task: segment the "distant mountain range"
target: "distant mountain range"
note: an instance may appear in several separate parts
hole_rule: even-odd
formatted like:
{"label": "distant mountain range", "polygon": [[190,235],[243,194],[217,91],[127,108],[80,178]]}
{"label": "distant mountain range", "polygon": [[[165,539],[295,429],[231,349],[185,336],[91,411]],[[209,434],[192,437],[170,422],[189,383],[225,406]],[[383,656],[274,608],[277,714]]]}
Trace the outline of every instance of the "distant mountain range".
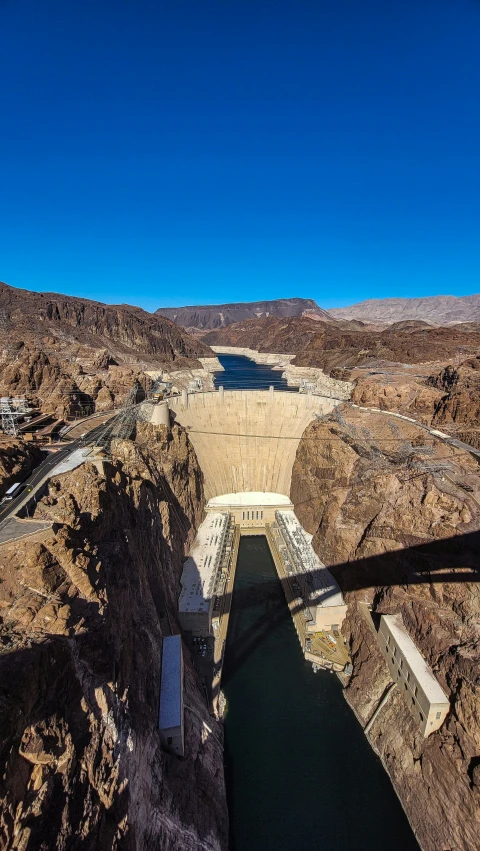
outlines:
{"label": "distant mountain range", "polygon": [[322,308],[312,299],[295,298],[199,306],[195,305],[175,308],[157,308],[156,313],[169,319],[186,329],[202,331],[208,331],[226,327],[245,320],[272,317],[302,317],[324,322],[331,322],[337,320],[355,320],[368,323],[388,325],[400,322],[413,321],[445,326],[457,323],[480,322],[480,293],[474,295],[461,297],[449,296],[439,296],[423,298],[399,298],[371,299],[346,307],[327,310]]}
{"label": "distant mountain range", "polygon": [[313,299],[291,298],[265,301],[199,306],[190,306],[174,308],[160,308],[155,312],[186,328],[204,330],[212,330],[228,326],[246,319],[255,319],[272,316],[281,317],[308,317],[314,320],[332,322],[332,317],[328,312],[319,307]]}
{"label": "distant mountain range", "polygon": [[336,319],[351,320],[357,320],[387,324],[409,320],[420,320],[436,325],[448,325],[461,322],[480,322],[480,293],[463,297],[445,296],[439,296],[423,298],[399,298],[371,299],[347,307],[328,310],[330,315]]}

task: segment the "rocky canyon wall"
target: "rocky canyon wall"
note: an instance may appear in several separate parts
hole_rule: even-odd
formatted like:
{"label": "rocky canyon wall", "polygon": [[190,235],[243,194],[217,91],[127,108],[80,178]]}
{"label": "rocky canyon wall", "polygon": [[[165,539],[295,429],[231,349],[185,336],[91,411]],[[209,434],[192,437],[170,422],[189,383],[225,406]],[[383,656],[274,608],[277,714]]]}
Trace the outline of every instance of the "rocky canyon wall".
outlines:
{"label": "rocky canyon wall", "polygon": [[53,522],[51,532],[0,547],[0,847],[25,851],[124,849],[131,851],[221,851],[227,847],[228,822],[223,777],[222,729],[208,713],[201,687],[187,654],[185,660],[185,713],[186,757],[182,760],[162,752],[157,728],[162,637],[177,630],[176,603],[182,559],[200,521],[203,507],[203,478],[194,452],[183,430],[175,425],[168,437],[163,429],[141,424],[134,441],[118,441],[102,473],[89,463],[50,482],[48,493],[38,505],[35,517]]}
{"label": "rocky canyon wall", "polygon": [[354,672],[344,694],[363,727],[369,721],[390,682],[388,669],[379,650],[376,634],[380,614],[401,612],[404,623],[450,699],[451,711],[441,729],[424,740],[402,695],[396,687],[368,733],[369,742],[382,759],[424,851],[471,851],[477,847],[480,834],[480,591],[475,572],[478,564],[480,493],[477,464],[470,455],[429,437],[414,425],[349,409],[338,409],[332,417],[310,424],[299,446],[293,471],[291,496],[302,525],[314,535],[313,543],[321,559],[330,566],[345,594],[349,612],[343,630],[350,644]]}

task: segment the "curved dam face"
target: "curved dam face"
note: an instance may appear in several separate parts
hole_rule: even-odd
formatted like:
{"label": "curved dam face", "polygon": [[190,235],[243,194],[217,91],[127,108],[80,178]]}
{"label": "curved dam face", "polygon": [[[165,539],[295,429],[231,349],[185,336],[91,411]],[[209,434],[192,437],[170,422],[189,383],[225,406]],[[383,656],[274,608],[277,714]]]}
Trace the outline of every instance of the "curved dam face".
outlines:
{"label": "curved dam face", "polygon": [[278,391],[238,390],[224,391],[221,387],[218,391],[187,394],[169,399],[168,403],[174,419],[187,429],[205,478],[205,496],[207,500],[219,495],[243,492],[266,492],[289,495],[293,465],[299,441],[306,427],[317,415],[331,412],[339,400],[306,394]]}

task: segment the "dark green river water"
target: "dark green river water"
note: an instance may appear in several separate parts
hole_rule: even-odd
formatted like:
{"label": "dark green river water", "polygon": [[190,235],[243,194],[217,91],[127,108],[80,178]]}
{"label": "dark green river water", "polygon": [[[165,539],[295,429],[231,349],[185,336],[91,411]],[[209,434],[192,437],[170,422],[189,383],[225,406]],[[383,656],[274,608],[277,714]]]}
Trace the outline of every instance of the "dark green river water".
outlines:
{"label": "dark green river water", "polygon": [[[335,675],[323,671],[316,674],[304,658],[265,537],[248,537],[241,540],[231,611],[222,686],[227,698],[225,764],[231,828],[230,851],[420,851],[384,768],[367,743],[360,725],[344,699],[341,684]],[[216,374],[216,384],[227,388],[267,389],[272,383],[276,389],[289,389],[280,373],[240,356],[219,356],[226,372]]]}
{"label": "dark green river water", "polygon": [[223,685],[227,700],[225,757],[228,799],[231,824],[231,851],[411,851],[420,851],[385,771],[368,744],[359,724],[343,697],[341,685],[336,676],[325,672],[313,673],[311,664],[305,662],[265,537],[248,537],[241,540],[227,643]]}

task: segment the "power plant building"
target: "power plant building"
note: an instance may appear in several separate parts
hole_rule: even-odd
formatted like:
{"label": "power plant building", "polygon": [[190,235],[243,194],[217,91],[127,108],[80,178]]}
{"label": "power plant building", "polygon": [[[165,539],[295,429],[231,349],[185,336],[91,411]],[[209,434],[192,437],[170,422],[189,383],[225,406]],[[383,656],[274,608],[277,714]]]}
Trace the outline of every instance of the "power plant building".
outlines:
{"label": "power plant building", "polygon": [[380,649],[386,660],[391,677],[399,689],[425,737],[441,727],[450,709],[449,700],[436,678],[404,626],[401,615],[382,615],[378,635]]}
{"label": "power plant building", "polygon": [[206,637],[212,634],[212,614],[216,592],[222,580],[222,572],[230,544],[231,516],[226,512],[210,512],[200,526],[190,553],[184,565],[181,578],[182,589],[178,602],[179,620],[182,629],[196,636]]}
{"label": "power plant building", "polygon": [[281,551],[288,575],[297,581],[303,599],[309,608],[309,616],[306,626],[308,633],[326,632],[339,630],[346,615],[347,608],[340,589],[334,577],[317,556],[311,544],[312,537],[302,527],[293,510],[276,510],[276,525],[282,540]]}

